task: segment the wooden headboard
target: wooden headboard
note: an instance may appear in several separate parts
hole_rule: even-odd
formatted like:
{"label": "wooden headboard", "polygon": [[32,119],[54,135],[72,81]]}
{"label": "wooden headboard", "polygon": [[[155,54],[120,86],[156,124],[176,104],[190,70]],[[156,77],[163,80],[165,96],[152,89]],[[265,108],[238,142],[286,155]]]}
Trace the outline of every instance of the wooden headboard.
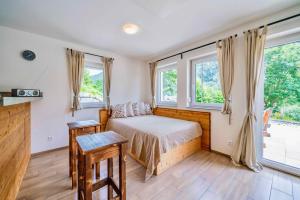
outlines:
{"label": "wooden headboard", "polygon": [[101,132],[104,131],[105,131],[108,119],[110,118],[110,113],[109,115],[108,109],[100,109],[99,112],[99,119]]}
{"label": "wooden headboard", "polygon": [[[190,121],[194,121],[200,123],[203,133],[202,131],[201,143],[202,149],[211,151],[211,116],[210,112],[195,111],[182,109],[170,108],[155,108],[153,111],[154,115],[163,116],[173,118],[181,119]],[[99,114],[99,118],[101,126],[101,131],[104,131],[106,127],[107,122],[110,116],[107,109],[100,109]]]}
{"label": "wooden headboard", "polygon": [[194,121],[200,123],[202,130],[201,145],[203,150],[211,150],[211,116],[210,112],[194,111],[182,109],[170,108],[155,108],[153,111],[155,115],[163,116],[173,118],[181,119],[190,121]]}

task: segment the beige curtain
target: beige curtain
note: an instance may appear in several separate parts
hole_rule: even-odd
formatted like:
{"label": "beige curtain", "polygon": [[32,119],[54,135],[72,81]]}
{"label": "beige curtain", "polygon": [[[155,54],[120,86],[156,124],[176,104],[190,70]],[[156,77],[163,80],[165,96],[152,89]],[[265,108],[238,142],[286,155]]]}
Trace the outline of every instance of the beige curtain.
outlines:
{"label": "beige curtain", "polygon": [[152,108],[155,108],[156,106],[156,94],[155,96],[156,92],[156,76],[157,62],[152,63],[148,64],[150,65],[150,80],[151,88],[152,104]]}
{"label": "beige curtain", "polygon": [[84,69],[84,53],[70,49],[67,49],[67,57],[71,82],[71,87],[73,92],[72,107],[72,116],[74,116],[74,112],[80,109],[80,104],[79,97],[80,89],[82,81]]}
{"label": "beige curtain", "polygon": [[105,84],[104,88],[105,86],[106,100],[106,104],[109,111],[110,111],[110,94],[111,82],[111,78],[113,62],[113,58],[103,57],[102,59],[104,66],[105,74],[104,72],[105,78]]}
{"label": "beige curtain", "polygon": [[232,85],[234,78],[234,43],[235,37],[230,37],[216,42],[217,46],[217,54],[219,66],[220,80],[222,93],[224,98],[224,103],[222,111],[223,114],[228,114],[229,116],[229,124],[231,124],[231,115],[232,111],[231,106],[231,93]]}
{"label": "beige curtain", "polygon": [[267,31],[267,26],[262,30],[258,29],[250,30],[244,34],[245,39],[246,59],[246,75],[247,113],[244,119],[242,127],[240,131],[238,139],[235,145],[234,150],[232,154],[232,160],[235,165],[243,164],[245,165],[256,172],[261,170],[262,168],[261,164],[257,160],[256,156],[255,139],[255,127],[254,127],[256,119],[254,112],[254,104],[256,91],[262,69],[262,61],[265,43]]}

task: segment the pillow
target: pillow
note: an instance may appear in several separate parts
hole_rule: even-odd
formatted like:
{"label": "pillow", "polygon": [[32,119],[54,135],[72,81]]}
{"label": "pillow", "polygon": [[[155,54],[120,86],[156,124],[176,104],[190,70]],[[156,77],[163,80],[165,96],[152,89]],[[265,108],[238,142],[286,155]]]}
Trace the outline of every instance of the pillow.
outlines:
{"label": "pillow", "polygon": [[153,114],[151,108],[150,104],[144,104],[145,110],[145,114],[148,115],[152,115]]}
{"label": "pillow", "polygon": [[111,113],[111,118],[124,118],[128,117],[126,115],[126,104],[118,104],[116,105],[111,107],[112,115]]}
{"label": "pillow", "polygon": [[129,101],[126,105],[126,115],[127,117],[131,117],[135,116],[133,109],[132,103],[130,102]]}
{"label": "pillow", "polygon": [[146,114],[145,110],[145,106],[144,102],[140,102],[139,105],[139,111],[140,115],[145,115]]}
{"label": "pillow", "polygon": [[132,108],[135,116],[141,115],[140,114],[139,107],[139,103],[136,102],[132,104]]}

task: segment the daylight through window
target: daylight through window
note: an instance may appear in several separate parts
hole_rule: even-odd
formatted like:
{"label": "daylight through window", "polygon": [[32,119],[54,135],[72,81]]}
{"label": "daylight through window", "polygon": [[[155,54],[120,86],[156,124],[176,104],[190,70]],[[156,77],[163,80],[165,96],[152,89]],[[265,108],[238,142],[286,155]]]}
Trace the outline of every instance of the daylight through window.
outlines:
{"label": "daylight through window", "polygon": [[104,103],[103,102],[104,94],[103,90],[104,82],[104,72],[102,64],[98,63],[88,62],[85,63],[84,74],[82,84],[80,92],[80,102],[83,107],[95,107],[99,106]]}
{"label": "daylight through window", "polygon": [[192,86],[191,90],[192,96],[192,105],[195,106],[221,107],[224,101],[221,90],[220,83],[219,72],[219,68],[216,55],[212,55],[193,60],[192,63],[192,82],[191,86]]}
{"label": "daylight through window", "polygon": [[175,64],[174,64],[158,69],[158,104],[176,104],[177,100],[177,69]]}

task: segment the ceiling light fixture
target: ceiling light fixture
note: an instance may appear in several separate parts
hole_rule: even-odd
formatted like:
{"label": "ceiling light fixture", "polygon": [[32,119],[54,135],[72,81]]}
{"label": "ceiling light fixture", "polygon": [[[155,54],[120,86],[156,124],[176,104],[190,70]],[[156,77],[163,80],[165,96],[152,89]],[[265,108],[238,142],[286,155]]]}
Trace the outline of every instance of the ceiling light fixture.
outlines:
{"label": "ceiling light fixture", "polygon": [[127,23],[122,26],[123,30],[126,34],[131,34],[129,35],[135,34],[139,31],[139,27],[135,24],[129,23]]}

